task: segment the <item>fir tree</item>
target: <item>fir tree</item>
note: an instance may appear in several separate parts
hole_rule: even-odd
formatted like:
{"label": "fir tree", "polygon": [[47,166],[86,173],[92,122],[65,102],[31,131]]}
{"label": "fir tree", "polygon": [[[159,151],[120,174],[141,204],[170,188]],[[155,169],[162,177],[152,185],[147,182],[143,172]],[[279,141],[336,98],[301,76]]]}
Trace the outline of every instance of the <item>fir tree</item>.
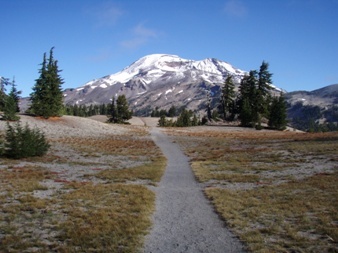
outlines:
{"label": "fir tree", "polygon": [[46,53],[44,53],[43,57],[43,61],[41,64],[41,68],[39,71],[40,75],[38,79],[36,79],[36,81],[35,85],[32,90],[34,90],[33,91],[30,96],[31,103],[30,110],[37,115],[42,115],[45,110],[46,104],[44,104],[44,98],[46,97],[47,93],[47,86],[46,82],[47,74],[47,64]]}
{"label": "fir tree", "polygon": [[119,95],[116,101],[116,106],[115,103],[115,98],[112,99],[111,112],[110,119],[109,117],[108,122],[113,123],[124,123],[132,117],[132,113],[129,109],[128,103],[126,98],[125,95]]}
{"label": "fir tree", "polygon": [[167,122],[166,119],[165,115],[161,115],[161,116],[158,122],[158,126],[160,127],[164,127],[168,124],[165,123]]}
{"label": "fir tree", "polygon": [[58,61],[54,59],[53,55],[53,51],[54,47],[50,51],[49,62],[47,68],[47,74],[48,72],[47,79],[47,83],[49,90],[48,92],[49,98],[48,102],[50,103],[49,111],[49,115],[46,115],[51,117],[54,116],[61,116],[61,112],[63,107],[63,96],[61,88],[63,81],[59,74],[62,71],[58,69]]}
{"label": "fir tree", "polygon": [[5,105],[6,95],[5,90],[6,92],[5,85],[6,87],[9,83],[9,79],[8,78],[0,77],[0,111],[2,111],[3,110]]}
{"label": "fir tree", "polygon": [[4,155],[7,157],[17,159],[25,157],[37,156],[41,156],[45,154],[48,150],[50,146],[48,142],[45,137],[44,133],[37,129],[38,128],[30,129],[27,124],[24,128],[21,125],[19,121],[14,127],[7,123],[7,127],[5,139],[5,148]]}
{"label": "fir tree", "polygon": [[128,103],[126,98],[125,95],[119,95],[116,101],[116,106],[118,123],[123,123],[132,118],[132,113],[129,109]]}
{"label": "fir tree", "polygon": [[193,116],[192,123],[191,121],[192,126],[198,126],[199,122],[198,118],[197,117],[195,113]]}
{"label": "fir tree", "polygon": [[168,112],[168,116],[171,117],[177,116],[176,115],[176,111],[177,111],[175,106],[173,105],[172,105],[169,110]]}
{"label": "fir tree", "polygon": [[278,130],[284,130],[286,126],[287,122],[286,104],[285,99],[282,93],[281,93],[279,97],[273,97],[270,109],[269,121],[268,124],[269,126]]}
{"label": "fir tree", "polygon": [[9,95],[5,98],[4,114],[3,116],[4,120],[11,121],[15,121],[19,120],[19,117],[17,115],[17,104],[13,96]]}
{"label": "fir tree", "polygon": [[257,91],[256,85],[257,83],[257,71],[253,70],[249,72],[249,75],[244,76],[240,84],[239,91],[240,92],[239,99],[239,117],[243,126],[255,125],[255,123],[257,120],[258,116],[258,112],[256,100],[257,96],[256,97]]}
{"label": "fir tree", "polygon": [[6,85],[12,84],[11,85],[11,89],[8,95],[7,96],[4,92],[3,94],[2,101],[2,109],[4,112],[4,116],[2,117],[6,120],[10,121],[14,121],[19,120],[19,117],[16,115],[20,108],[19,107],[19,96],[21,93],[21,91],[17,91],[14,78],[12,82],[6,81]]}
{"label": "fir tree", "polygon": [[233,82],[233,79],[231,75],[229,75],[227,76],[221,91],[221,103],[223,118],[225,120],[229,119],[229,113],[232,117],[234,113],[234,111],[235,91],[234,90],[235,86]]}
{"label": "fir tree", "polygon": [[176,126],[179,127],[187,127],[192,125],[191,116],[192,116],[192,112],[185,109],[181,112],[181,113],[177,119]]}
{"label": "fir tree", "polygon": [[20,112],[19,102],[20,98],[21,91],[19,91],[17,90],[14,78],[13,79],[13,80],[11,84],[12,86],[10,91],[8,95],[10,98],[11,96],[15,103],[15,110],[16,112]]}
{"label": "fir tree", "polygon": [[208,121],[211,121],[212,117],[211,101],[211,92],[209,91],[207,91],[207,109],[206,107]]}
{"label": "fir tree", "polygon": [[261,124],[261,119],[262,117],[267,115],[268,111],[268,106],[269,104],[271,87],[270,85],[272,82],[271,78],[272,76],[268,69],[269,65],[267,62],[263,61],[260,67],[258,74],[257,92],[255,104],[256,102],[256,109],[258,114],[258,118],[257,118],[259,127]]}
{"label": "fir tree", "polygon": [[61,86],[63,81],[59,74],[60,70],[58,70],[58,62],[54,59],[53,52],[53,48],[51,48],[48,62],[47,64],[46,53],[44,53],[42,65],[41,69],[39,71],[40,75],[36,82],[31,95],[31,105],[30,109],[35,115],[40,116],[47,118],[56,116],[60,116],[63,108],[63,104]]}
{"label": "fir tree", "polygon": [[110,117],[108,121],[111,123],[117,123],[117,113],[115,103],[115,99],[113,96],[111,106],[111,113]]}
{"label": "fir tree", "polygon": [[248,98],[244,98],[244,100],[242,102],[240,113],[239,118],[240,116],[241,125],[244,126],[251,126],[253,120],[252,113],[252,107]]}

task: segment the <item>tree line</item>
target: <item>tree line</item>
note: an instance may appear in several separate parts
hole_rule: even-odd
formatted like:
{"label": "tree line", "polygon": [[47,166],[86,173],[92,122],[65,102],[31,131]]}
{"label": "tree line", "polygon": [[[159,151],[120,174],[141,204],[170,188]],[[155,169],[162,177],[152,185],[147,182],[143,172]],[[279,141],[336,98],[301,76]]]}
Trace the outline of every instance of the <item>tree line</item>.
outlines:
{"label": "tree line", "polygon": [[232,76],[228,75],[221,90],[220,104],[219,109],[224,120],[232,121],[238,118],[242,126],[249,127],[254,127],[261,130],[263,119],[267,120],[268,126],[275,129],[281,130],[286,127],[287,121],[286,103],[282,92],[277,96],[271,96],[272,85],[271,74],[268,69],[269,65],[267,62],[263,61],[259,69],[260,70],[251,70],[240,82],[238,93],[236,94]]}
{"label": "tree line", "polygon": [[[201,119],[197,117],[193,112],[187,110],[183,107],[177,109],[174,105],[167,111],[162,109],[156,108],[152,111],[151,116],[156,117],[161,117],[159,124],[169,126],[187,126],[201,124],[211,120],[238,121],[242,126],[253,127],[261,130],[263,122],[273,129],[285,129],[287,121],[286,105],[283,93],[278,96],[272,96],[271,91],[272,75],[268,68],[270,64],[263,62],[258,70],[251,70],[240,82],[238,91],[235,91],[234,79],[231,75],[226,76],[220,91],[220,96],[215,106],[215,99],[213,99],[213,109],[210,94],[206,100],[206,115]],[[39,77],[35,80],[35,84],[30,95],[30,100],[31,104],[27,112],[33,115],[45,118],[62,116],[63,114],[86,117],[96,115],[107,115],[109,123],[124,123],[131,117],[132,113],[129,109],[125,96],[113,97],[111,103],[99,105],[63,105],[63,94],[61,88],[63,82],[58,65],[58,61],[54,57],[53,46],[49,52],[49,57],[44,53],[39,73]],[[1,118],[6,120],[13,121],[18,120],[19,102],[21,92],[17,90],[14,78],[11,82],[6,78],[1,78],[0,83],[0,106]],[[323,131],[335,129],[333,124],[322,127],[317,123],[314,125],[313,120],[306,120],[313,125],[308,128],[312,131]],[[165,117],[174,117],[178,116],[176,121],[166,119]],[[295,119],[294,122],[300,122],[300,120]]]}
{"label": "tree line", "polygon": [[[213,110],[211,103],[211,96],[207,92],[206,107],[206,116],[201,120],[197,120],[198,124],[202,124],[208,121],[221,119],[225,121],[239,121],[241,126],[249,127],[253,127],[257,129],[262,129],[262,125],[263,121],[267,121],[268,127],[280,130],[285,129],[287,122],[286,103],[282,92],[279,96],[271,96],[272,74],[268,71],[269,64],[264,61],[258,70],[251,70],[241,81],[239,87],[238,92],[235,91],[235,86],[233,76],[227,75],[220,92],[220,97]],[[196,117],[193,113],[183,110],[176,122],[164,118],[169,114],[165,111],[156,109],[154,114],[160,115],[159,126],[189,126],[194,125],[196,121]]]}
{"label": "tree line", "polygon": [[202,124],[202,121],[190,110],[183,109],[183,110],[179,115],[176,120],[171,119],[167,119],[165,114],[162,114],[159,119],[158,124],[161,127],[182,127],[197,126]]}

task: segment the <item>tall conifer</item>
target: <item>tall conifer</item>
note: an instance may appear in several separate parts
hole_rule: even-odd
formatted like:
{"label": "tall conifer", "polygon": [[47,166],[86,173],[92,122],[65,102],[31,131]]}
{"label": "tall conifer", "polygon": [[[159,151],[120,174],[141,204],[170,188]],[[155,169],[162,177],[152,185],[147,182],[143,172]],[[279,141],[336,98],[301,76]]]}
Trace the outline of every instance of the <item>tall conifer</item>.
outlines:
{"label": "tall conifer", "polygon": [[258,121],[259,127],[261,124],[261,119],[263,116],[267,116],[268,110],[268,106],[270,99],[270,93],[271,89],[272,89],[270,85],[272,83],[271,76],[272,78],[272,74],[268,71],[269,65],[267,62],[263,61],[260,67],[260,69],[258,73],[257,94],[256,101],[258,117]]}
{"label": "tall conifer", "polygon": [[63,82],[62,78],[60,77],[57,62],[54,58],[53,53],[53,48],[51,48],[49,58],[47,64],[46,53],[44,53],[42,65],[41,69],[39,70],[40,76],[36,81],[35,85],[31,94],[31,105],[30,109],[35,115],[40,116],[47,118],[57,116],[61,116],[62,112],[63,103],[61,86]]}
{"label": "tall conifer", "polygon": [[274,97],[272,98],[272,102],[270,108],[270,112],[268,125],[273,128],[280,130],[281,130],[285,129],[287,122],[286,104],[285,99],[283,94],[281,93],[279,97]]}
{"label": "tall conifer", "polygon": [[257,123],[258,114],[256,98],[257,98],[257,71],[253,70],[251,70],[248,75],[245,76],[242,80],[240,84],[239,90],[240,94],[239,101],[239,116],[241,120],[241,124],[245,126],[254,125],[256,121]]}
{"label": "tall conifer", "polygon": [[127,100],[124,94],[117,97],[116,103],[115,105],[115,100],[114,96],[112,99],[111,110],[111,114],[109,120],[108,118],[108,122],[115,123],[124,123],[132,117],[132,111],[129,110],[129,108]]}
{"label": "tall conifer", "polygon": [[229,114],[233,115],[234,111],[235,90],[234,92],[234,90],[235,86],[231,75],[229,75],[227,76],[221,91],[221,102],[223,117],[224,120],[227,120]]}

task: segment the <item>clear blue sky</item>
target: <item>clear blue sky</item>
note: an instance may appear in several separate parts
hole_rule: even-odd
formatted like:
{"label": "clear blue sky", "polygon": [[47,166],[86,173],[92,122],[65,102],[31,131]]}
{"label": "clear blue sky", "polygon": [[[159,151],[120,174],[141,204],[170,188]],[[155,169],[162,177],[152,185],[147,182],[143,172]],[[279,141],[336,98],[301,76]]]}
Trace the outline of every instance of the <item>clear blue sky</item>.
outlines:
{"label": "clear blue sky", "polygon": [[207,58],[216,58],[230,63],[235,67],[248,71],[254,69],[258,69],[263,60],[269,62],[274,84],[288,91],[301,90],[312,90],[338,82],[338,0],[160,0],[0,0],[1,19],[0,24],[0,75],[11,79],[14,75],[19,90],[26,96],[31,93],[44,52],[48,53],[51,47],[55,46],[54,55],[59,62],[59,68],[63,70],[61,74],[65,82],[62,88],[73,88],[78,87],[93,79],[118,72],[133,62],[146,55],[156,53],[174,54],[186,59],[199,60]]}

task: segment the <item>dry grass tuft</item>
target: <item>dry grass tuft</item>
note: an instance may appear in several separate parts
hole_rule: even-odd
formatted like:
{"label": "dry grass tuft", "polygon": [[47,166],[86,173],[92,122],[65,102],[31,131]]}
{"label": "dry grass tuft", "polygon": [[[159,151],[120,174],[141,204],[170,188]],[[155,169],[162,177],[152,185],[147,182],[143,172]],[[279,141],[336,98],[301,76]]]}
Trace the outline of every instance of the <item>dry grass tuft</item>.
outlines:
{"label": "dry grass tuft", "polygon": [[114,182],[124,182],[142,180],[148,181],[152,184],[159,182],[163,174],[166,164],[166,160],[162,157],[157,158],[157,159],[143,165],[135,167],[122,169],[117,169],[119,170],[113,169],[103,170],[96,174],[96,177],[104,180],[108,180]]}
{"label": "dry grass tuft", "polygon": [[171,130],[171,134],[176,135],[176,140],[184,149],[186,153],[191,159],[192,167],[197,179],[205,186],[205,193],[212,202],[218,212],[232,229],[247,245],[250,251],[257,252],[338,252],[338,222],[338,180],[337,164],[338,158],[338,133],[314,134],[264,131],[235,132],[220,130],[209,130],[203,131],[198,129],[194,132],[185,130],[175,131]]}
{"label": "dry grass tuft", "polygon": [[142,245],[142,238],[151,224],[149,216],[153,210],[155,194],[143,186],[135,185],[123,185],[119,184],[113,185],[98,185],[88,184],[77,188],[73,191],[63,196],[62,209],[67,218],[65,221],[59,224],[58,228],[61,232],[59,238],[66,245],[55,248],[59,251],[64,252],[135,252],[137,248]]}
{"label": "dry grass tuft", "polygon": [[207,196],[211,199],[217,210],[224,218],[229,226],[239,235],[242,240],[248,244],[250,250],[254,252],[278,252],[282,250],[290,252],[333,252],[337,249],[335,243],[338,239],[337,215],[338,203],[337,185],[336,181],[338,173],[324,175],[316,175],[305,180],[301,181],[295,181],[276,186],[263,187],[247,191],[235,191],[217,188],[210,188],[206,189]]}
{"label": "dry grass tuft", "polygon": [[[163,173],[166,162],[158,147],[153,143],[145,127],[119,126],[119,134],[102,135],[96,134],[85,136],[81,129],[77,129],[77,119],[73,117],[72,135],[68,136],[66,131],[59,136],[54,131],[49,139],[52,147],[46,156],[16,160],[0,159],[0,252],[137,252],[142,245],[144,236],[151,225],[150,216],[154,208],[155,194],[147,188],[159,181]],[[57,129],[62,129],[63,124],[69,126],[69,118],[46,121],[33,119],[41,122],[51,129],[50,122],[58,124]],[[109,127],[97,125],[96,129],[104,128],[107,133]],[[81,119],[79,125],[90,123]]]}
{"label": "dry grass tuft", "polygon": [[21,167],[11,166],[6,169],[1,171],[0,182],[1,188],[3,192],[6,191],[30,192],[37,190],[43,190],[46,188],[39,183],[44,179],[48,179],[54,176],[50,172],[45,169],[40,167],[29,166]]}

